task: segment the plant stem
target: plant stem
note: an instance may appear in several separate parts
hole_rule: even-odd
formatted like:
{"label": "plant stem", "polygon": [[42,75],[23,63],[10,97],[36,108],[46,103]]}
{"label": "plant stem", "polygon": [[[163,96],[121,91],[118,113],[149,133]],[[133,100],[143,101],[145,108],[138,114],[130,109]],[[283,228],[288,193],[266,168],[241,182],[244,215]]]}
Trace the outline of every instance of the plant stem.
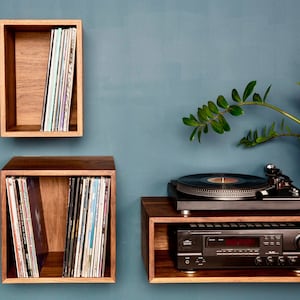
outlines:
{"label": "plant stem", "polygon": [[281,109],[275,106],[265,102],[260,102],[250,101],[248,102],[242,102],[241,105],[254,105],[263,106],[271,109],[281,114],[290,119],[298,124],[300,124],[300,119],[299,119],[295,116],[289,113],[288,113]]}

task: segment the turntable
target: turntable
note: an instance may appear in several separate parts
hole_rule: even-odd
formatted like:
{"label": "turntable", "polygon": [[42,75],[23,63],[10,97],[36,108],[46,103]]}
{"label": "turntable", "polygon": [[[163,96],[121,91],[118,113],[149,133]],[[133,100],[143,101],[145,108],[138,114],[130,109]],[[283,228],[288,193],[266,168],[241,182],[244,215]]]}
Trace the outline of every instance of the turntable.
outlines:
{"label": "turntable", "polygon": [[189,175],[181,177],[168,183],[168,196],[172,199],[176,209],[184,213],[188,213],[193,210],[291,210],[300,209],[300,191],[292,184],[292,180],[281,172],[274,164],[268,164],[265,168],[266,178],[249,175],[230,173],[209,173]]}

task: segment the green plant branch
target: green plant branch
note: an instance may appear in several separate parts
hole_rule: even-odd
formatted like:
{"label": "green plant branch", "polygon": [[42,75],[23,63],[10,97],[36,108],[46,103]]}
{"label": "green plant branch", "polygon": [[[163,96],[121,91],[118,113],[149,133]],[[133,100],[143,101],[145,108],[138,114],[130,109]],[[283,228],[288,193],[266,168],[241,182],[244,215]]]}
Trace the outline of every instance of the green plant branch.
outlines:
{"label": "green plant branch", "polygon": [[300,138],[300,134],[294,133],[280,133],[272,132],[274,133],[267,136],[260,135],[256,135],[256,137],[254,132],[254,135],[250,129],[247,136],[242,138],[239,142],[238,145],[243,145],[244,147],[248,147],[248,148],[257,146],[257,145],[265,143],[270,141],[276,138],[285,137],[289,137]]}
{"label": "green plant branch", "polygon": [[[196,115],[190,113],[189,117],[184,117],[182,120],[184,124],[193,128],[192,132],[190,136],[190,140],[194,140],[196,135],[198,137],[198,141],[201,142],[202,133],[208,133],[210,127],[215,133],[222,134],[231,130],[230,126],[224,115],[229,114],[235,116],[239,116],[244,114],[243,106],[252,105],[265,107],[281,114],[285,117],[298,124],[300,124],[300,119],[278,107],[266,102],[267,97],[271,87],[269,86],[262,97],[259,93],[254,93],[254,88],[256,85],[256,81],[250,81],[247,85],[241,97],[239,93],[236,89],[232,89],[232,99],[234,103],[230,105],[223,95],[218,96],[216,101],[209,101],[203,106],[198,108]],[[265,126],[260,135],[257,130],[250,130],[247,135],[240,140],[239,145],[242,145],[246,147],[253,147],[259,144],[267,142],[280,137],[293,137],[300,138],[300,134],[292,132],[290,128],[286,126],[283,119],[278,130],[275,129],[275,122],[268,128]],[[247,99],[252,95],[252,101]]]}

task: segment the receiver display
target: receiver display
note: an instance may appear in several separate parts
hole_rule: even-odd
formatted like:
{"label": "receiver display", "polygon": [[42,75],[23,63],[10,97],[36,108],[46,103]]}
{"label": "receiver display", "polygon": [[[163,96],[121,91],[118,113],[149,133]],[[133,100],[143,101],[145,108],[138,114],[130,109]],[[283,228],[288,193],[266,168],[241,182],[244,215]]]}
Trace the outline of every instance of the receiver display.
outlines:
{"label": "receiver display", "polygon": [[248,236],[238,237],[234,236],[226,237],[222,236],[224,237],[208,237],[206,240],[207,247],[214,247],[212,248],[221,247],[229,247],[244,248],[255,247],[259,247],[259,237],[246,237]]}

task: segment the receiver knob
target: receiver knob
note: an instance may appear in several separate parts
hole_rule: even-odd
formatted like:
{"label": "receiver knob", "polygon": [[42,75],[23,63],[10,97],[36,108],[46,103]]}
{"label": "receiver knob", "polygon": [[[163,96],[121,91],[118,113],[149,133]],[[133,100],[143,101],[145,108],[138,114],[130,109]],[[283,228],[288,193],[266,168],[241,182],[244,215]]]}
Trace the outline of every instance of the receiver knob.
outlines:
{"label": "receiver knob", "polygon": [[295,238],[295,243],[296,249],[300,249],[300,234],[298,234]]}
{"label": "receiver knob", "polygon": [[279,256],[278,259],[278,265],[284,265],[285,263],[285,258],[283,256]]}
{"label": "receiver knob", "polygon": [[263,260],[262,259],[260,256],[257,256],[255,259],[255,264],[259,266],[263,264]]}
{"label": "receiver knob", "polygon": [[294,265],[297,261],[298,260],[294,257],[289,257],[288,260],[289,265]]}
{"label": "receiver knob", "polygon": [[273,257],[272,256],[268,256],[266,259],[267,266],[268,265],[273,265],[274,261]]}

